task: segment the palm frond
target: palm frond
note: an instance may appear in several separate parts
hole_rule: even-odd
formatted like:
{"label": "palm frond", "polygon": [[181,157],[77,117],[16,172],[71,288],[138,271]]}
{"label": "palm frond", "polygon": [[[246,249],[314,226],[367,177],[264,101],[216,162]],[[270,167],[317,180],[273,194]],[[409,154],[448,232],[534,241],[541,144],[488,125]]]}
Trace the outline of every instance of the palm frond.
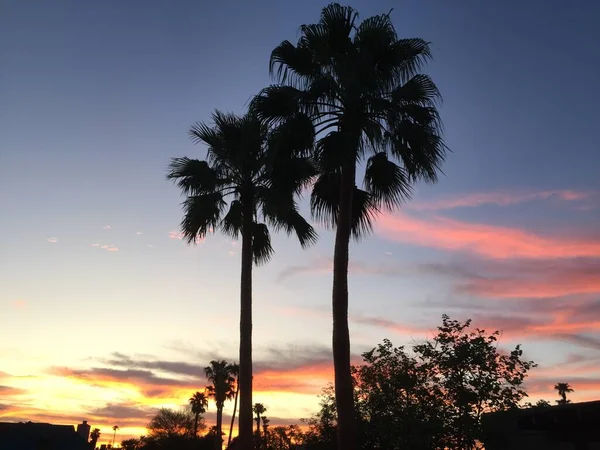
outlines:
{"label": "palm frond", "polygon": [[242,203],[238,200],[233,200],[229,206],[229,210],[220,223],[222,231],[233,238],[237,238],[242,231],[243,217]]}
{"label": "palm frond", "polygon": [[293,156],[307,156],[312,150],[315,144],[315,131],[313,121],[306,115],[301,113],[297,113],[279,124],[271,133],[269,139],[269,153],[276,155],[279,159]]}
{"label": "palm frond", "polygon": [[226,204],[221,194],[216,192],[206,194],[190,196],[182,203],[184,212],[184,216],[180,226],[185,240],[189,243],[195,243],[197,238],[204,238],[210,229],[216,229],[219,223],[223,209]]}
{"label": "palm frond", "polygon": [[297,85],[304,78],[312,78],[319,71],[319,67],[313,60],[311,52],[305,47],[296,47],[290,42],[286,40],[273,50],[270,57],[269,70],[272,76],[280,83],[284,83],[289,82],[293,85]]}
{"label": "palm frond", "polygon": [[380,152],[369,158],[366,169],[364,179],[366,189],[371,196],[374,203],[384,206],[390,210],[396,207],[411,196],[412,190],[406,170],[389,160],[385,152]]}
{"label": "palm frond", "polygon": [[405,83],[394,89],[391,93],[391,102],[395,105],[401,105],[414,104],[422,106],[434,106],[441,100],[441,96],[437,87],[433,81],[429,76],[422,74],[416,74]]}
{"label": "palm frond", "polygon": [[253,258],[256,265],[260,265],[269,261],[272,257],[273,251],[271,244],[270,234],[267,226],[262,223],[253,223],[253,237],[252,244]]}
{"label": "palm frond", "polygon": [[427,182],[436,182],[438,173],[441,172],[441,165],[445,159],[448,149],[444,142],[439,130],[431,126],[423,126],[415,122],[407,120],[402,120],[401,122],[393,124],[393,128],[388,130],[391,152],[395,157],[401,160],[411,181],[423,180]]}
{"label": "palm frond", "polygon": [[[314,184],[311,196],[311,210],[313,217],[327,227],[333,228],[337,226],[339,210],[341,175],[338,171],[334,173],[322,173]],[[352,229],[352,235],[357,240],[372,232],[372,223],[379,211],[378,207],[372,196],[367,192],[355,187],[353,192]]]}
{"label": "palm frond", "polygon": [[250,105],[250,112],[261,120],[270,123],[276,123],[294,116],[300,111],[299,104],[305,94],[301,91],[291,86],[284,86],[274,85],[263,89],[252,101]]}
{"label": "palm frond", "polygon": [[219,179],[215,170],[212,169],[206,161],[183,157],[181,158],[172,158],[169,165],[166,178],[173,181],[181,190],[185,195],[195,195],[213,192],[219,187]]}

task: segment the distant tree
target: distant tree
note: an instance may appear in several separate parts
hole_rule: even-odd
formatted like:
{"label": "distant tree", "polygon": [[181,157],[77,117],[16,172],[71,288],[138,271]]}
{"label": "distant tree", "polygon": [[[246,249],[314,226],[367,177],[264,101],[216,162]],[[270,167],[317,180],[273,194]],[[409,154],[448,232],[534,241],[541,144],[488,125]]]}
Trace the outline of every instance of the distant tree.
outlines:
{"label": "distant tree", "polygon": [[239,364],[231,364],[231,373],[235,378],[235,388],[234,407],[230,425],[230,428],[228,438],[227,447],[229,447],[231,443],[232,437],[233,428],[235,421],[236,412],[237,408],[239,391]]}
{"label": "distant tree", "polygon": [[167,408],[160,408],[147,426],[148,432],[148,437],[155,440],[176,437],[189,436],[193,434],[195,417],[191,410],[185,409],[178,411]]}
{"label": "distant tree", "polygon": [[569,393],[574,392],[574,391],[568,383],[560,382],[562,383],[557,383],[554,387],[555,390],[558,391],[558,394],[561,398],[555,402],[560,405],[564,405],[570,403],[571,401],[567,399],[567,393]]}
{"label": "distant tree", "polygon": [[263,415],[267,410],[263,404],[261,403],[255,403],[253,407],[253,410],[255,414],[255,419],[257,427],[256,429],[256,433],[260,436],[261,415]]}
{"label": "distant tree", "polygon": [[266,416],[262,416],[263,439],[263,446],[266,450],[267,449],[269,444],[269,425],[270,421]]}
{"label": "distant tree", "polygon": [[117,431],[120,427],[118,425],[114,425],[112,428],[114,432],[112,444],[113,448],[114,446],[115,441],[116,437],[116,433]]}
{"label": "distant tree", "polygon": [[[213,116],[214,126],[198,123],[191,128],[190,135],[195,142],[207,144],[207,161],[185,158],[176,158],[171,161],[167,178],[175,181],[187,198],[183,203],[184,213],[181,228],[186,242],[194,243],[214,230],[219,230],[233,238],[241,238],[240,335],[239,382],[240,386],[239,437],[243,450],[249,450],[252,445],[253,419],[252,404],[252,272],[254,264],[267,263],[273,254],[268,224],[274,229],[296,234],[302,246],[307,246],[315,242],[316,234],[313,228],[299,213],[296,197],[314,174],[314,165],[303,153],[314,144],[314,134],[295,133],[295,126],[271,129],[249,113],[241,117],[216,111]],[[312,128],[310,122],[300,124]]]}
{"label": "distant tree", "polygon": [[199,429],[199,420],[202,415],[206,412],[208,405],[208,398],[207,393],[203,392],[195,392],[189,400],[190,408],[195,417],[194,422],[193,436],[197,436]]}
{"label": "distant tree", "polygon": [[141,448],[141,444],[140,440],[133,438],[121,441],[121,448],[125,450],[137,450]]}
{"label": "distant tree", "polygon": [[97,442],[101,435],[100,429],[98,428],[94,428],[91,433],[90,436],[90,447],[93,449],[95,449],[97,444]]}
{"label": "distant tree", "polygon": [[542,399],[540,399],[534,404],[533,404],[529,402],[525,403],[524,406],[526,408],[539,408],[548,407],[552,406],[550,402],[546,400]]}
{"label": "distant tree", "polygon": [[220,450],[222,446],[222,418],[224,405],[225,401],[233,398],[235,394],[234,387],[235,379],[232,375],[236,367],[223,360],[218,361],[214,360],[205,369],[205,374],[211,385],[207,386],[208,395],[214,398],[216,406],[216,427],[215,431],[218,442],[214,445]]}

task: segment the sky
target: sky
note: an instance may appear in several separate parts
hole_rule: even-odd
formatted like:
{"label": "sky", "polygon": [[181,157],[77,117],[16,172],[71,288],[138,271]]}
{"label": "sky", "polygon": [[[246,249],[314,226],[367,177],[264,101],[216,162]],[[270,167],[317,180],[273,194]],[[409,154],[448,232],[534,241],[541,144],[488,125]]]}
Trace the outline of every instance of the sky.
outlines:
{"label": "sky", "polygon": [[[112,424],[120,425],[120,437],[140,436],[156,407],[179,407],[206,384],[201,371],[213,358],[236,360],[239,312],[239,244],[222,235],[211,235],[195,247],[180,240],[181,198],[176,188],[164,179],[169,158],[179,156],[203,158],[206,150],[188,140],[187,131],[195,121],[209,121],[213,109],[241,113],[251,97],[271,82],[268,72],[269,52],[284,39],[296,41],[300,24],[316,22],[325,1],[264,0],[211,2],[138,0],[101,2],[6,0],[0,3],[0,409],[0,421],[26,420],[72,424],[86,420],[103,431],[101,442],[110,442]],[[502,330],[501,346],[523,345],[526,357],[539,363],[526,383],[532,399],[555,399],[554,383],[570,382],[574,402],[600,398],[600,201],[598,125],[600,94],[600,32],[596,25],[600,3],[579,1],[436,2],[431,0],[360,0],[352,3],[363,18],[390,11],[399,35],[431,40],[434,59],[424,70],[436,81],[444,99],[441,111],[450,152],[437,185],[416,185],[414,198],[397,212],[380,215],[373,235],[352,245],[350,269],[350,323],[354,358],[389,337],[398,346],[432,335],[443,313],[486,329]],[[330,299],[333,234],[316,223],[321,240],[307,251],[285,235],[274,237],[275,258],[254,272],[255,400],[265,404],[272,425],[296,423],[316,411],[320,389],[332,380]],[[206,422],[215,420],[212,404]]]}

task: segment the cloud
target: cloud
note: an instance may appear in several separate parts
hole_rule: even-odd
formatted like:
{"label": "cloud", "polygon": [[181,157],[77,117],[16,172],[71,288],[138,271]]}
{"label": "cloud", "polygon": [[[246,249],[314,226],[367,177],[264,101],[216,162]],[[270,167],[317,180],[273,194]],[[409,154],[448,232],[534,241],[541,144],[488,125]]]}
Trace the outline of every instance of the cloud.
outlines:
{"label": "cloud", "polygon": [[376,223],[376,228],[380,235],[388,239],[409,244],[452,251],[458,251],[476,254],[490,258],[503,259],[521,258],[540,259],[586,257],[600,257],[600,241],[574,237],[560,238],[543,237],[530,232],[514,228],[464,222],[441,217],[418,218],[402,213],[398,213],[394,215],[382,215]]}
{"label": "cloud", "polygon": [[21,310],[26,308],[27,306],[26,300],[18,299],[13,302],[13,305],[16,310],[17,309]]}
{"label": "cloud", "polygon": [[97,243],[94,243],[90,245],[93,247],[98,247],[101,245]]}
{"label": "cloud", "polygon": [[182,240],[183,238],[183,233],[175,231],[170,231],[168,235],[170,239]]}
{"label": "cloud", "polygon": [[156,412],[156,408],[137,405],[131,402],[125,402],[123,403],[109,403],[102,407],[89,410],[87,414],[97,417],[115,419],[120,419],[118,420],[136,418],[138,422],[140,418],[143,419],[145,425]]}
{"label": "cloud", "polygon": [[58,241],[59,240],[55,237],[49,237],[51,238],[47,238],[47,242],[52,243],[57,243]]}
{"label": "cloud", "polygon": [[574,202],[587,200],[598,194],[591,192],[584,192],[569,190],[550,190],[548,191],[503,191],[476,193],[468,193],[444,197],[431,201],[419,201],[409,204],[410,209],[425,211],[437,211],[451,209],[473,207],[477,207],[489,204],[501,206],[508,206],[527,202],[545,200],[555,199],[567,202]]}
{"label": "cloud", "polygon": [[17,388],[9,386],[4,386],[0,385],[0,396],[5,397],[11,396],[22,395],[26,393],[27,391]]}
{"label": "cloud", "polygon": [[102,228],[105,230],[109,230],[113,228],[109,225],[106,225]]}
{"label": "cloud", "polygon": [[143,232],[139,231],[138,232],[137,230],[136,235],[140,236],[138,235],[143,235]]}
{"label": "cloud", "polygon": [[105,250],[109,252],[116,252],[120,250],[113,244],[109,244],[111,245],[101,245],[100,248]]}

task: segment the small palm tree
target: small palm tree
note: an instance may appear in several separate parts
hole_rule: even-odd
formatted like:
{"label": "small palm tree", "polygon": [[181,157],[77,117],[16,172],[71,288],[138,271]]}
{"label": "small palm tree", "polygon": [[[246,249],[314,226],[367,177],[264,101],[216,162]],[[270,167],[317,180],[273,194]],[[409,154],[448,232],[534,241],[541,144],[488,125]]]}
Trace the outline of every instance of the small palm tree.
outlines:
{"label": "small palm tree", "polygon": [[218,361],[213,360],[205,369],[205,373],[206,377],[211,384],[207,388],[208,395],[212,397],[215,401],[216,407],[216,422],[215,433],[217,437],[216,446],[220,450],[222,446],[222,416],[225,401],[234,398],[234,384],[235,380],[232,376],[232,366],[224,360]]}
{"label": "small palm tree", "polygon": [[266,416],[262,416],[263,439],[263,446],[266,450],[267,449],[269,444],[269,438],[268,429],[270,421]]}
{"label": "small palm tree", "polygon": [[574,392],[574,391],[569,384],[570,383],[557,383],[554,387],[554,389],[558,391],[558,393],[561,398],[562,399],[557,400],[558,405],[562,405],[570,403],[570,400],[567,399],[567,393],[569,393]]}
{"label": "small palm tree", "polygon": [[257,427],[256,428],[256,432],[259,437],[260,437],[260,435],[261,415],[262,415],[267,411],[265,407],[262,403],[255,403],[253,407],[253,410],[256,415],[255,419]]}
{"label": "small palm tree", "polygon": [[[359,22],[355,9],[335,3],[323,8],[319,23],[300,26],[301,35],[296,45],[284,40],[271,54],[270,70],[279,83],[263,90],[253,101],[251,109],[269,124],[293,123],[304,117],[311,119],[320,138],[313,153],[319,172],[312,191],[311,206],[313,216],[336,230],[333,260],[332,308],[333,312],[333,352],[335,379],[335,395],[338,414],[338,447],[344,450],[356,448],[353,389],[350,362],[350,342],[348,322],[348,281],[349,245],[352,238],[358,239],[370,232],[375,218],[380,211],[395,209],[410,196],[412,184],[419,180],[435,182],[447,149],[441,136],[441,123],[436,106],[439,99],[439,92],[433,80],[418,71],[430,57],[429,43],[419,38],[403,39],[399,38],[388,14],[371,17]],[[364,168],[363,189],[357,187],[358,170]]]}
{"label": "small palm tree", "polygon": [[197,436],[198,432],[199,419],[201,415],[205,413],[208,407],[208,396],[206,392],[195,392],[191,398],[189,399],[189,403],[191,407],[191,410],[195,417],[194,422],[194,436]]}
{"label": "small palm tree", "polygon": [[291,125],[271,129],[251,114],[240,117],[216,111],[213,115],[214,126],[198,123],[191,128],[190,134],[194,142],[207,144],[207,161],[185,158],[176,158],[171,161],[167,178],[175,181],[187,198],[183,203],[184,217],[180,227],[187,243],[194,243],[214,230],[219,230],[236,239],[241,237],[240,332],[239,384],[240,394],[239,421],[239,439],[241,448],[246,449],[252,447],[252,273],[253,265],[267,263],[273,252],[268,225],[277,230],[284,229],[288,234],[295,233],[303,248],[316,241],[316,232],[299,213],[295,197],[314,175],[314,166],[304,154],[314,143],[314,135],[298,129],[310,127],[310,123],[300,120]]}
{"label": "small palm tree", "polygon": [[233,426],[234,426],[237,407],[239,391],[239,365],[235,364],[231,364],[231,372],[234,377],[235,375],[235,390],[234,407],[230,425],[230,427],[228,439],[227,448],[231,445],[232,437]]}
{"label": "small palm tree", "polygon": [[114,432],[112,444],[112,447],[114,447],[114,446],[116,435],[117,430],[120,428],[118,425],[114,425],[112,428]]}
{"label": "small palm tree", "polygon": [[101,435],[100,429],[98,428],[94,428],[91,433],[90,436],[90,447],[95,450],[97,442]]}

